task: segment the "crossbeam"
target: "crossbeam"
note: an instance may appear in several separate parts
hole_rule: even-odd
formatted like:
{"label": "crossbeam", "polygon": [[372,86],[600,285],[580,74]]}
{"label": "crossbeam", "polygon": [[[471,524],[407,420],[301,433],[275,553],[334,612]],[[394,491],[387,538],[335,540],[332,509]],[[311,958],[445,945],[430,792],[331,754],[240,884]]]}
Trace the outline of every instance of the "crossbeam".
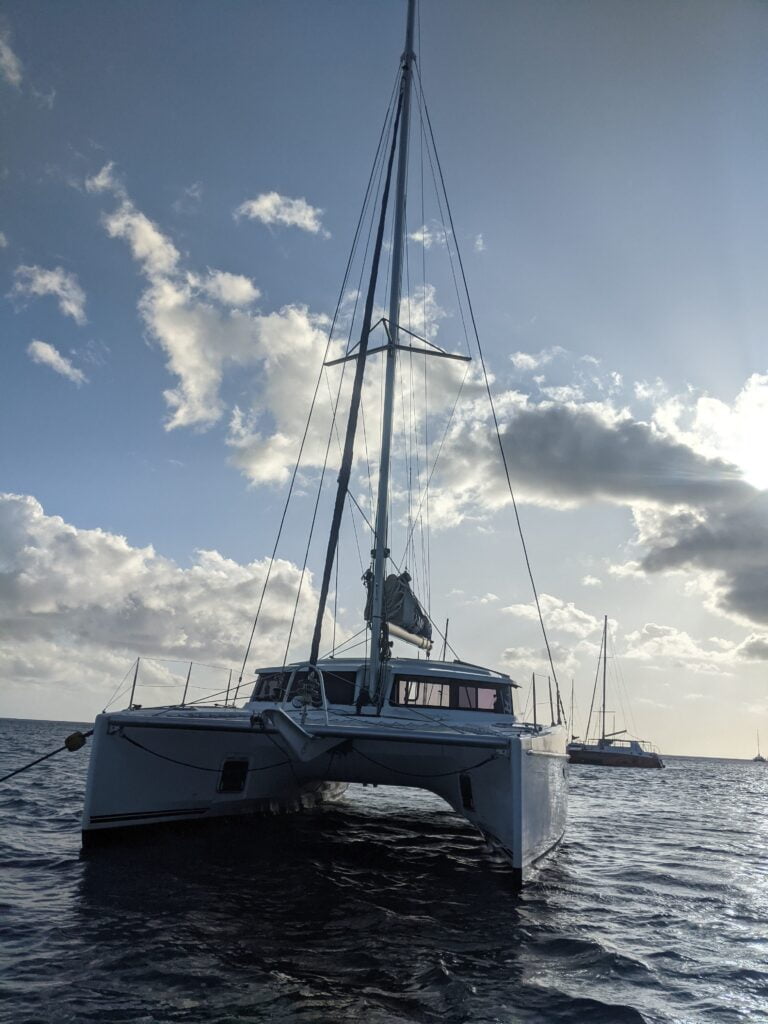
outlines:
{"label": "crossbeam", "polygon": [[[389,351],[392,347],[397,350],[433,357],[444,358],[467,362],[471,361],[471,357],[437,350],[433,351],[413,346],[409,346],[397,344],[393,345],[389,344],[366,350],[366,357],[377,353]],[[332,366],[358,359],[360,353],[352,353],[348,355],[325,363],[326,368]]]}

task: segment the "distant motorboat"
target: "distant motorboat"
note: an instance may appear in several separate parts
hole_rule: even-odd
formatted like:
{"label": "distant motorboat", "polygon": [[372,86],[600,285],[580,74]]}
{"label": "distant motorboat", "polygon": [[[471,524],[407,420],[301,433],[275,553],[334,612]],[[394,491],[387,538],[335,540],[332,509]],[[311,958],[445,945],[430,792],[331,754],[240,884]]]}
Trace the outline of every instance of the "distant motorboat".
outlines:
{"label": "distant motorboat", "polygon": [[604,627],[600,654],[598,660],[598,672],[602,662],[602,706],[601,717],[602,723],[600,736],[591,742],[588,737],[591,723],[591,710],[587,728],[587,739],[582,742],[573,737],[566,749],[569,763],[622,767],[664,768],[664,764],[656,748],[648,742],[635,739],[619,739],[627,730],[606,734],[606,698],[607,650],[607,614],[604,618]]}

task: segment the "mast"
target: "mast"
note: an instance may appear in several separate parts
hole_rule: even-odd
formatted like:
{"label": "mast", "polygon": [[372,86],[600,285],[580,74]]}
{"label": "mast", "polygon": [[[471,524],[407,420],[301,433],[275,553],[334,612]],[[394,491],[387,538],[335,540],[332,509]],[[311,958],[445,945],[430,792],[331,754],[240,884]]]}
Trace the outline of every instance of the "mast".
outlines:
{"label": "mast", "polygon": [[606,736],[606,681],[607,659],[607,613],[604,617],[603,646],[603,672],[602,695],[602,742],[604,743]]}
{"label": "mast", "polygon": [[405,213],[412,68],[415,9],[415,0],[408,0],[405,47],[401,60],[401,78],[400,85],[401,115],[399,131],[397,173],[394,203],[393,245],[391,270],[388,339],[384,357],[386,361],[378,490],[373,557],[373,570],[371,610],[371,647],[369,692],[379,697],[381,663],[388,653],[388,638],[384,616],[384,582],[387,559],[389,478],[393,415],[396,356],[396,347],[398,343],[403,256],[405,239]]}

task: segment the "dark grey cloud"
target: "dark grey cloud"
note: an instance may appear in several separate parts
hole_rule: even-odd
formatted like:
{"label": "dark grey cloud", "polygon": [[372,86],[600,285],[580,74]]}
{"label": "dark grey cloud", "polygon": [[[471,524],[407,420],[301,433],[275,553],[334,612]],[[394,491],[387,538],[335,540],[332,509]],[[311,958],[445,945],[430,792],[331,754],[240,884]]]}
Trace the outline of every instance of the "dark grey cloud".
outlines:
{"label": "dark grey cloud", "polygon": [[753,634],[748,637],[739,647],[739,654],[744,658],[751,660],[768,661],[768,637],[764,636],[757,636]]}
{"label": "dark grey cloud", "polygon": [[[668,508],[673,506],[708,507],[745,499],[755,491],[744,482],[735,466],[721,459],[708,459],[686,446],[659,433],[648,424],[628,418],[612,419],[589,406],[543,404],[513,411],[502,430],[502,440],[513,486],[520,496],[558,503],[604,500],[629,504],[645,502]],[[497,507],[505,501],[506,487],[495,438],[489,431],[487,420],[479,421],[467,415],[453,432],[448,466],[440,469],[440,485],[461,494],[463,500],[480,506]]]}
{"label": "dark grey cloud", "polygon": [[[750,499],[736,503],[729,507],[705,509],[704,518],[697,521],[691,517],[669,517],[641,563],[646,572],[685,569],[717,573],[718,591],[717,600],[723,610],[759,624],[768,624],[768,493],[753,491]],[[753,651],[744,651],[747,657],[763,657]]]}
{"label": "dark grey cloud", "polygon": [[[520,497],[563,503],[603,500],[630,505],[651,505],[658,511],[644,523],[639,540],[646,546],[640,565],[647,574],[675,570],[714,573],[717,585],[713,598],[722,611],[760,625],[768,623],[768,495],[745,482],[735,466],[719,458],[706,458],[693,449],[658,432],[648,424],[627,417],[614,419],[594,407],[544,404],[511,411],[501,436],[513,484]],[[459,503],[487,509],[500,506],[505,500],[506,484],[488,422],[465,418],[455,431],[451,465],[440,483],[453,487]]]}
{"label": "dark grey cloud", "polygon": [[503,435],[503,444],[514,480],[564,499],[646,500],[663,505],[701,505],[732,498],[734,493],[748,490],[735,466],[719,459],[707,459],[686,446],[661,435],[644,423],[629,419],[609,423],[588,408],[547,405],[523,410],[516,416]]}

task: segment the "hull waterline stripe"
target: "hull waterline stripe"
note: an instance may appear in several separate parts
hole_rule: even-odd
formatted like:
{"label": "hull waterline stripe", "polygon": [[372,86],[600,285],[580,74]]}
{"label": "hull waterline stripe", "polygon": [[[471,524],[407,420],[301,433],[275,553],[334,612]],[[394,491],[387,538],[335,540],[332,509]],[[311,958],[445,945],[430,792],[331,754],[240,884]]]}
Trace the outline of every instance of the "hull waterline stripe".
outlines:
{"label": "hull waterline stripe", "polygon": [[174,809],[167,809],[159,811],[124,813],[126,814],[96,815],[90,816],[89,821],[92,824],[103,824],[121,821],[135,821],[144,820],[161,817],[169,817],[185,815],[197,815],[206,813],[209,808],[205,807]]}

